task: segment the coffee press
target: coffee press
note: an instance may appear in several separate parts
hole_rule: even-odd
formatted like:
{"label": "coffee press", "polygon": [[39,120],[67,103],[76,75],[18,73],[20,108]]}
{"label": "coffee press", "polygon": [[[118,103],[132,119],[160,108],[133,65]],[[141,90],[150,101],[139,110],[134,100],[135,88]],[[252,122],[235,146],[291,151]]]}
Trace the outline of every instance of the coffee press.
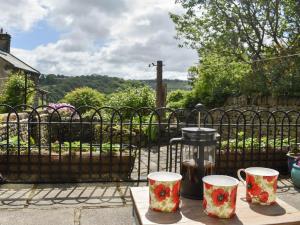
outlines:
{"label": "coffee press", "polygon": [[219,135],[215,129],[202,127],[186,127],[181,129],[182,133],[182,137],[178,138],[174,138],[170,140],[170,170],[172,167],[172,147],[175,143],[180,145],[180,152],[175,153],[180,156],[180,172],[182,176],[181,189],[181,196],[192,199],[203,199],[203,185],[202,178],[207,175],[210,175],[214,173],[215,161],[215,153],[216,149],[217,139]]}

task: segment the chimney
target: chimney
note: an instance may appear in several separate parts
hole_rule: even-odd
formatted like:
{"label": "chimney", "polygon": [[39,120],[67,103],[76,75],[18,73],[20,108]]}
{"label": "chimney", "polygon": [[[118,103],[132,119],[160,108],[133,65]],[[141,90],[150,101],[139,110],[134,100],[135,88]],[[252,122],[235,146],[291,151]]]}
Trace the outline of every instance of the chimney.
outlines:
{"label": "chimney", "polygon": [[8,34],[3,32],[3,28],[1,28],[0,31],[0,50],[5,52],[10,53],[10,48],[11,36]]}

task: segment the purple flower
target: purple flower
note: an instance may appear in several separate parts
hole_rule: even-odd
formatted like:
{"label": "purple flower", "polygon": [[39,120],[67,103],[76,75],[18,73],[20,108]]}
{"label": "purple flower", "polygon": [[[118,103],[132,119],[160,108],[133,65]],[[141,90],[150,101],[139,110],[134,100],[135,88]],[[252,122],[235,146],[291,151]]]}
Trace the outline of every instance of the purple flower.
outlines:
{"label": "purple flower", "polygon": [[49,112],[47,113],[52,113],[54,111],[53,109],[57,110],[61,116],[71,116],[75,111],[75,107],[70,104],[66,103],[49,103],[48,106],[50,107],[46,107],[45,110]]}

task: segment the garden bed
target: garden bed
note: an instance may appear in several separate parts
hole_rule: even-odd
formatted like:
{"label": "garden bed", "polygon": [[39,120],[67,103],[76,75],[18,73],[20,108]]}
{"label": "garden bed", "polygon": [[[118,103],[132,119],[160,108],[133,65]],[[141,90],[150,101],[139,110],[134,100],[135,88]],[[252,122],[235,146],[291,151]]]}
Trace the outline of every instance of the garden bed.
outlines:
{"label": "garden bed", "polygon": [[60,153],[53,148],[50,156],[48,149],[42,149],[39,155],[38,149],[32,148],[29,155],[28,150],[22,151],[18,155],[17,151],[10,150],[8,156],[3,148],[0,155],[0,171],[8,181],[14,181],[38,182],[81,181],[87,181],[91,180],[95,181],[100,180],[128,180],[133,169],[136,153],[135,155],[135,150],[123,149],[119,151],[114,150],[102,152],[94,150],[90,151],[86,148],[82,148],[81,154],[79,148],[71,148],[71,155],[69,152],[70,149],[62,148]]}
{"label": "garden bed", "polygon": [[217,153],[217,170],[219,173],[223,173],[235,175],[238,168],[245,168],[254,166],[267,167],[272,168],[278,170],[282,174],[287,174],[288,172],[287,154],[291,145],[295,143],[296,140],[293,138],[276,138],[276,139],[269,137],[265,136],[257,137],[245,137],[244,132],[239,132],[237,137],[227,140],[221,141],[221,151]]}

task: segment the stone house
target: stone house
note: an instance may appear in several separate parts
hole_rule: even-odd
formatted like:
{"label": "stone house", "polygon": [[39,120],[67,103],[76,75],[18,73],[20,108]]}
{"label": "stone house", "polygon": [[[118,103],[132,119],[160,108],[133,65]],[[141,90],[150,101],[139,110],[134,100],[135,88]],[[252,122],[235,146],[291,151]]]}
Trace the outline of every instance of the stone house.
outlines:
{"label": "stone house", "polygon": [[38,88],[38,84],[40,73],[40,72],[24,62],[12,54],[10,53],[10,49],[11,37],[8,33],[4,33],[2,28],[1,30],[0,28],[0,92],[2,90],[6,80],[7,80],[8,76],[11,72],[17,72],[21,71],[24,72],[25,78],[25,85],[26,87],[23,94],[24,98],[24,102],[22,103],[26,104],[27,102],[27,94],[28,96],[27,89],[27,83],[28,79],[30,79],[34,82],[35,86],[36,93],[37,93],[35,97],[35,105],[37,104],[38,100],[38,94],[42,91]]}

